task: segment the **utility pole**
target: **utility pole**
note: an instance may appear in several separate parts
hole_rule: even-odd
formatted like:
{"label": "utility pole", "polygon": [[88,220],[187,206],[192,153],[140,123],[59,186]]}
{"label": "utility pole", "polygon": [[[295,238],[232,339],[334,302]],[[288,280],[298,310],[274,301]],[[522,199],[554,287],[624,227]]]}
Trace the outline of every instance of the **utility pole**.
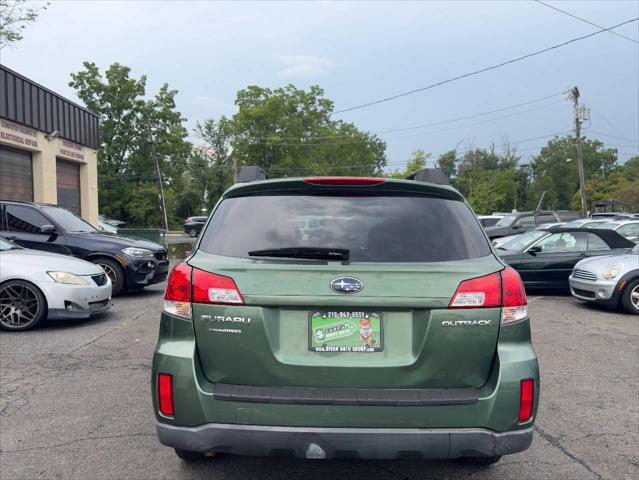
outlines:
{"label": "utility pole", "polygon": [[158,187],[160,208],[162,217],[164,231],[168,231],[168,222],[164,195],[163,188],[162,176],[158,157],[156,147],[157,141],[152,135],[148,140],[151,145],[152,151],[152,158],[154,163],[157,180]]}
{"label": "utility pole", "polygon": [[581,139],[580,135],[581,133],[582,113],[579,106],[579,98],[580,94],[578,89],[575,85],[571,92],[571,97],[573,101],[574,107],[575,132],[576,152],[579,175],[579,186],[581,205],[581,214],[585,219],[587,215],[587,201],[585,187],[585,180],[583,160],[581,146]]}

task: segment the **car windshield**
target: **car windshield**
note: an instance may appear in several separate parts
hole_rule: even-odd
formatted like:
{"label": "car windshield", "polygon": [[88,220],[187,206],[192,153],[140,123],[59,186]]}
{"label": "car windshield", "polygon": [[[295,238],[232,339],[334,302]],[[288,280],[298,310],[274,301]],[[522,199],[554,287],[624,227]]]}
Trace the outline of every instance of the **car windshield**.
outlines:
{"label": "car windshield", "polygon": [[287,249],[306,252],[316,248],[349,250],[349,259],[353,262],[440,262],[483,257],[491,254],[488,243],[469,207],[460,201],[429,197],[297,195],[293,196],[270,195],[232,198],[224,200],[215,212],[201,240],[200,248],[207,253],[242,258],[256,258],[248,254],[266,250],[279,250],[277,257],[286,256]]}
{"label": "car windshield", "polygon": [[517,216],[518,215],[506,215],[498,221],[495,225],[495,226],[500,227],[506,227],[511,225],[516,220]]}
{"label": "car windshield", "polygon": [[16,249],[22,248],[4,239],[0,238],[0,251],[4,251]]}
{"label": "car windshield", "polygon": [[76,216],[66,209],[54,207],[44,207],[43,210],[64,230],[70,232],[97,232],[97,230],[91,225],[82,219]]}
{"label": "car windshield", "polygon": [[534,230],[527,233],[518,236],[507,242],[500,247],[500,249],[515,251],[521,251],[535,241],[549,234],[547,231],[539,230]]}

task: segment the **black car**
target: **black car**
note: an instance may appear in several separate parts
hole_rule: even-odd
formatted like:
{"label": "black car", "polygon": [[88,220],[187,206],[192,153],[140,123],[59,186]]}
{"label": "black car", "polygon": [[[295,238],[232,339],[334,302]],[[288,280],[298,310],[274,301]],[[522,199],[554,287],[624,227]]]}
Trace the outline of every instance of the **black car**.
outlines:
{"label": "black car", "polygon": [[534,230],[515,238],[496,250],[501,259],[518,271],[524,283],[527,288],[538,288],[569,289],[568,279],[575,264],[582,259],[595,256],[616,254],[633,248],[635,244],[612,230],[580,228],[563,228],[559,227],[545,230]]}
{"label": "black car", "polygon": [[78,257],[101,266],[111,279],[113,296],[125,289],[133,290],[164,281],[168,272],[167,250],[157,243],[144,240],[99,232],[91,225],[67,210],[57,206],[11,201],[0,201],[0,237],[8,239],[24,247]]}
{"label": "black car", "polygon": [[508,214],[498,221],[494,226],[485,228],[486,233],[491,240],[505,236],[521,234],[534,229],[539,225],[550,223],[565,222],[574,220],[581,217],[577,212],[562,210],[557,211],[538,211],[520,212]]}
{"label": "black car", "polygon": [[193,216],[191,217],[187,217],[184,221],[184,230],[188,235],[192,237],[196,237],[201,231],[206,222],[208,217],[204,216]]}

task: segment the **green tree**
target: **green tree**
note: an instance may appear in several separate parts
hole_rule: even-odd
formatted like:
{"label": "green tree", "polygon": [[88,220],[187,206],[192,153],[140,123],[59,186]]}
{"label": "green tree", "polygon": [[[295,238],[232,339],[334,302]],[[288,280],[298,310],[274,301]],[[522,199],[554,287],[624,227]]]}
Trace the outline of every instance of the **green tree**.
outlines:
{"label": "green tree", "polygon": [[406,170],[395,170],[386,176],[394,178],[404,179],[413,174],[417,172],[426,168],[427,163],[427,159],[431,157],[433,154],[425,152],[423,149],[418,149],[413,151],[410,158],[407,163]]}
{"label": "green tree", "polygon": [[[533,160],[532,167],[533,180],[530,189],[528,204],[529,209],[535,207],[544,190],[546,193],[542,207],[546,208],[565,209],[571,208],[573,197],[579,188],[578,166],[576,160],[576,150],[574,136],[552,138],[548,143]],[[602,142],[598,140],[582,139],[582,153],[585,175],[587,182],[593,175],[597,174],[606,179],[615,168],[617,159],[617,153],[616,149],[605,148]]]}
{"label": "green tree", "polygon": [[70,85],[89,109],[98,115],[100,123],[100,147],[98,153],[99,199],[101,211],[110,216],[124,220],[133,225],[161,225],[154,164],[151,157],[151,142],[155,143],[163,179],[169,222],[174,224],[180,221],[174,204],[175,198],[181,198],[179,190],[186,185],[181,179],[186,169],[191,147],[186,138],[188,133],[184,125],[185,120],[176,109],[175,100],[177,92],[164,84],[152,98],[146,98],[146,75],[132,79],[129,67],[114,63],[102,74],[94,63],[85,61],[83,70],[71,74]]}
{"label": "green tree", "polygon": [[449,172],[456,172],[456,176],[453,180],[453,185],[464,194],[471,206],[479,213],[486,214],[498,211],[505,212],[517,207],[521,204],[521,198],[526,195],[528,185],[525,168],[517,166],[520,159],[515,152],[507,145],[503,148],[503,153],[498,153],[494,145],[487,149],[475,148],[470,149],[458,160],[454,151],[447,152],[442,162]]}
{"label": "green tree", "polygon": [[[590,203],[600,200],[619,200],[625,203],[627,211],[639,211],[639,155],[628,160],[624,165],[620,165],[615,168],[605,177],[600,173],[594,173],[586,183],[586,189],[587,197]],[[580,199],[578,191],[573,195],[572,204],[573,208],[578,209],[580,206]]]}
{"label": "green tree", "polygon": [[451,179],[456,176],[457,170],[457,166],[458,159],[456,150],[451,150],[444,153],[437,159],[437,166]]}
{"label": "green tree", "polygon": [[0,50],[23,39],[23,33],[28,25],[35,22],[42,11],[47,9],[49,2],[37,5],[26,0],[0,0]]}
{"label": "green tree", "polygon": [[207,210],[211,210],[226,188],[234,182],[234,168],[231,153],[231,144],[233,128],[233,121],[223,116],[216,120],[211,118],[204,121],[196,123],[195,133],[205,144],[194,147],[189,164],[189,172],[193,179],[193,183],[204,195],[204,205]]}
{"label": "green tree", "polygon": [[309,90],[299,89],[292,85],[275,89],[250,86],[238,92],[235,103],[239,111],[230,119],[232,156],[238,166],[257,165],[263,168],[273,177],[297,176],[308,174],[327,175],[370,175],[381,174],[386,164],[385,143],[376,136],[359,130],[351,123],[332,119],[333,102],[325,98],[322,88],[313,85]]}

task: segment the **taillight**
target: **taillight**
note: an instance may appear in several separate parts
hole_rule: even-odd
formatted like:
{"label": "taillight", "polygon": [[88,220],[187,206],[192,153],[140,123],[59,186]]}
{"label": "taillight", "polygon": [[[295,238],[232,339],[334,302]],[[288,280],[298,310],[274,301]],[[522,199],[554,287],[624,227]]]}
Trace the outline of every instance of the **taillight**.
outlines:
{"label": "taillight", "polygon": [[244,300],[232,278],[211,273],[196,269],[193,269],[193,303],[216,304],[228,304],[235,305],[244,304]]}
{"label": "taillight", "polygon": [[188,264],[181,262],[174,267],[167,281],[164,298],[164,310],[173,315],[184,318],[191,318],[191,278],[193,269]]}
{"label": "taillight", "polygon": [[450,309],[471,308],[480,308],[497,307],[501,306],[501,283],[499,273],[495,273],[486,276],[462,281],[459,285],[456,292],[449,305]]}
{"label": "taillight", "polygon": [[372,186],[381,184],[385,182],[385,178],[359,177],[308,177],[304,178],[304,182],[315,185],[352,186]]}
{"label": "taillight", "polygon": [[520,422],[524,422],[530,419],[532,415],[533,410],[534,396],[534,381],[531,379],[526,379],[521,381],[520,392],[519,419]]}
{"label": "taillight", "polygon": [[501,272],[502,284],[502,311],[501,320],[502,324],[506,324],[527,318],[528,316],[527,303],[525,289],[522,281],[517,271],[511,267],[507,267]]}
{"label": "taillight", "polygon": [[189,218],[185,218],[184,220],[184,224],[187,224],[189,222]]}
{"label": "taillight", "polygon": [[161,373],[158,376],[158,397],[159,409],[162,414],[172,416],[174,415],[174,410],[172,390],[172,375]]}
{"label": "taillight", "polygon": [[450,309],[501,307],[501,324],[506,324],[527,318],[528,314],[525,290],[519,274],[511,267],[507,267],[500,272],[481,277],[462,281],[459,285],[449,305]]}

